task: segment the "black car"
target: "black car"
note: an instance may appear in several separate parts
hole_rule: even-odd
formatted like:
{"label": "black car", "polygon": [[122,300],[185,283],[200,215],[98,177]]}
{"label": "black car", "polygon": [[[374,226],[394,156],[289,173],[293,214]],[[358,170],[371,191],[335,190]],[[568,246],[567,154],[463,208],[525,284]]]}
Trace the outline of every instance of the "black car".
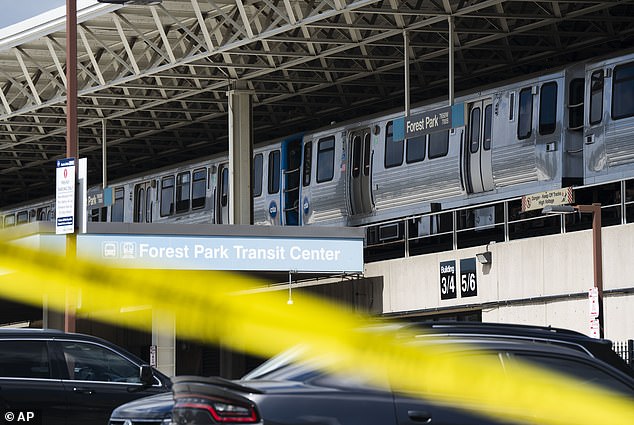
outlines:
{"label": "black car", "polygon": [[0,414],[9,418],[28,417],[29,411],[34,421],[43,425],[106,424],[114,408],[132,400],[159,393],[169,393],[171,383],[168,377],[150,367],[137,357],[123,349],[102,339],[87,335],[52,330],[30,329],[7,329],[0,329]]}
{"label": "black car", "polygon": [[[327,374],[299,362],[291,351],[271,359],[249,373],[240,380],[232,381],[214,377],[199,377],[185,376],[172,378],[175,403],[168,395],[153,400],[154,408],[142,400],[116,409],[111,418],[111,425],[142,422],[152,417],[156,419],[159,405],[163,415],[162,420],[169,421],[168,409],[172,409],[172,421],[177,425],[197,425],[221,423],[288,424],[336,424],[343,425],[376,423],[386,425],[425,423],[438,424],[496,424],[493,419],[457,409],[447,404],[435,404],[371,386],[360,377]],[[631,370],[619,356],[611,350],[609,341],[593,339],[573,331],[540,327],[494,324],[434,323],[422,325],[401,325],[409,331],[421,329],[438,343],[450,341],[473,344],[474,348],[486,347],[487,353],[502,357],[511,362],[515,359],[521,359],[593,382],[634,398],[634,380]]]}

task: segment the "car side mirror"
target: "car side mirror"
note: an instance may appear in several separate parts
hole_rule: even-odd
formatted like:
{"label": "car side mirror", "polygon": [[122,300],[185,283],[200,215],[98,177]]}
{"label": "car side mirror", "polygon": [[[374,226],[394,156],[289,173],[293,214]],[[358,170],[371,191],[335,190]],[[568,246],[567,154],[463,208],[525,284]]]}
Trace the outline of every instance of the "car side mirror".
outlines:
{"label": "car side mirror", "polygon": [[140,382],[145,386],[152,386],[154,383],[154,378],[153,371],[151,366],[147,364],[144,364],[140,366]]}

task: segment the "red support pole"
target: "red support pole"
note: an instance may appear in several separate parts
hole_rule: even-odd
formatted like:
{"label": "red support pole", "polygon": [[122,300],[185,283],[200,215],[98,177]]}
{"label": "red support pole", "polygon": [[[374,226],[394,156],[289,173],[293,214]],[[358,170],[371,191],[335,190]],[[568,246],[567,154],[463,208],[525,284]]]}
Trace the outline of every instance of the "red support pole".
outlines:
{"label": "red support pole", "polygon": [[67,129],[66,147],[67,157],[77,158],[78,145],[77,124],[77,15],[76,0],[66,0],[66,73],[67,95],[67,111],[66,109]]}
{"label": "red support pole", "polygon": [[[66,157],[78,159],[77,88],[77,15],[76,0],[66,0],[66,83],[67,91],[66,114],[67,137],[66,138]],[[74,332],[76,328],[75,312],[76,294],[66,293],[66,304],[64,314],[64,330],[67,332]],[[76,257],[76,235],[74,232],[66,235],[66,255],[72,258]]]}
{"label": "red support pole", "polygon": [[598,300],[599,314],[598,318],[599,322],[600,337],[604,338],[604,325],[603,302],[602,255],[602,239],[601,230],[602,226],[601,211],[601,204],[597,203],[593,203],[592,205],[577,205],[575,208],[582,213],[592,213],[592,230],[593,252],[594,285],[597,289],[598,295]]}

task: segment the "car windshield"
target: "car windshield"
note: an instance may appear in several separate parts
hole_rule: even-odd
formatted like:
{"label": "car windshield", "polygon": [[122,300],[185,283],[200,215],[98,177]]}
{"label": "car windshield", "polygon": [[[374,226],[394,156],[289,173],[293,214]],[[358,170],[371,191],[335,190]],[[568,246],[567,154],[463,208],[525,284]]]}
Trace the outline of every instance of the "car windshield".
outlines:
{"label": "car windshield", "polygon": [[269,359],[242,377],[242,380],[280,380],[303,381],[322,374],[301,359],[301,355],[305,350],[302,346],[297,346],[281,353]]}

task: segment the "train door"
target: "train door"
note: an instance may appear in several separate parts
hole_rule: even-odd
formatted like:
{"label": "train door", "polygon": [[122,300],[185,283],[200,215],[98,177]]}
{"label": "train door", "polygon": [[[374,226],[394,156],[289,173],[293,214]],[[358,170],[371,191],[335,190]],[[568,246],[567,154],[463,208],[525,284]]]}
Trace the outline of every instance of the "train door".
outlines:
{"label": "train door", "polygon": [[48,215],[49,207],[41,207],[37,209],[37,221],[47,221],[48,219]]}
{"label": "train door", "polygon": [[467,136],[465,140],[464,153],[464,165],[466,181],[466,185],[468,193],[478,193],[493,190],[493,184],[491,153],[492,125],[492,104],[491,99],[486,99],[468,104],[468,111]]}
{"label": "train door", "polygon": [[301,195],[302,157],[302,137],[296,137],[282,142],[282,156],[281,160],[282,174],[283,178],[282,185],[282,202],[283,220],[282,224],[292,226],[301,225],[300,203]]}
{"label": "train door", "polygon": [[217,188],[216,192],[217,196],[216,203],[216,223],[221,224],[230,224],[229,209],[229,197],[230,195],[229,190],[230,188],[229,163],[222,163],[218,168]]}
{"label": "train door", "polygon": [[373,207],[373,202],[371,188],[371,180],[373,151],[371,145],[371,132],[369,128],[352,131],[349,136],[349,151],[350,153],[348,178],[349,184],[349,199],[352,215],[372,213]]}
{"label": "train door", "polygon": [[156,185],[155,181],[146,181],[135,185],[134,190],[134,201],[133,222],[140,223],[148,223],[152,222],[154,202],[154,197],[153,199],[155,185]]}

